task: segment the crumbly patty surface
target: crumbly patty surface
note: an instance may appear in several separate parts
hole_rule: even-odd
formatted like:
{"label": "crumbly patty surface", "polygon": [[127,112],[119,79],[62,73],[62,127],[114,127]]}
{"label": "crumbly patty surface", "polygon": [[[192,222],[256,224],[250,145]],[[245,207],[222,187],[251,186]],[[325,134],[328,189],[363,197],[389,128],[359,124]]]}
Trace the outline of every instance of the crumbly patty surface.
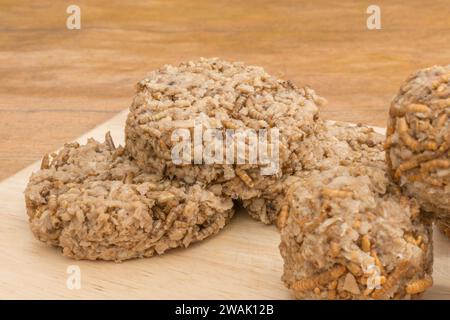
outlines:
{"label": "crumbly patty surface", "polygon": [[25,191],[26,206],[32,232],[40,240],[48,244],[62,248],[63,254],[76,259],[103,260],[113,260],[117,261],[160,254],[171,248],[183,247],[217,233],[229,220],[233,214],[233,201],[221,195],[220,185],[207,189],[198,184],[188,185],[184,183],[163,179],[158,175],[145,173],[130,158],[122,147],[115,148],[108,134],[104,144],[90,139],[85,146],[77,143],[66,144],[60,152],[44,158],[41,170],[32,175]]}
{"label": "crumbly patty surface", "polygon": [[[297,88],[291,82],[280,80],[266,73],[263,68],[228,62],[217,59],[201,59],[197,61],[184,63],[176,67],[166,66],[153,72],[145,79],[139,83],[126,125],[126,148],[141,168],[150,172],[156,172],[181,179],[188,183],[202,182],[210,184],[221,183],[227,195],[246,201],[259,198],[263,192],[278,190],[278,181],[282,176],[293,172],[293,153],[300,148],[303,140],[314,134],[318,125],[318,105],[323,103],[323,99],[319,97],[309,88]],[[182,165],[174,164],[170,153],[178,141],[172,141],[172,135],[176,129],[184,128],[190,130],[192,139],[194,135],[193,128],[196,120],[201,122],[204,128],[216,128],[225,138],[227,130],[255,130],[258,134],[262,129],[269,130],[275,128],[279,130],[279,171],[275,174],[261,175],[261,168],[268,165],[263,163],[250,163],[248,151],[243,163],[186,164]],[[203,150],[214,143],[216,137],[199,144]],[[270,218],[265,214],[256,214],[262,221],[270,223]],[[244,144],[247,150],[250,143],[247,139]]]}
{"label": "crumbly patty surface", "polygon": [[401,195],[397,187],[390,183],[384,167],[355,164],[347,166],[338,166],[323,171],[315,169],[301,177],[292,177],[290,182],[291,186],[287,192],[287,206],[279,216],[282,238],[280,249],[284,262],[284,273],[282,279],[293,292],[295,297],[301,299],[369,299],[414,298],[432,285],[432,236],[431,222],[420,213],[419,206],[415,201]]}
{"label": "crumbly patty surface", "polygon": [[450,65],[446,66],[437,66],[419,71],[410,76],[403,85],[391,104],[386,143],[386,158],[393,177],[408,194],[418,199],[423,209],[435,213],[438,219],[450,220],[450,82]]}

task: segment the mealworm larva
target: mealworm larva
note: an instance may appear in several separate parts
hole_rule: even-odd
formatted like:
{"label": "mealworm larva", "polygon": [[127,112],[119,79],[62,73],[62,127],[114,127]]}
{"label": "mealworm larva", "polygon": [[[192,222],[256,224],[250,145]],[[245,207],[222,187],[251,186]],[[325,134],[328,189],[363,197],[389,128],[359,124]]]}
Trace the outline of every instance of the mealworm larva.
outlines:
{"label": "mealworm larva", "polygon": [[50,158],[49,154],[45,154],[41,162],[40,170],[41,168],[41,170],[48,169],[49,169],[50,165]]}
{"label": "mealworm larva", "polygon": [[394,175],[396,179],[400,178],[400,177],[404,171],[407,171],[417,167],[419,164],[416,159],[413,159],[409,160],[400,164],[396,170],[395,175]]}
{"label": "mealworm larva", "polygon": [[312,276],[308,278],[301,279],[295,282],[292,287],[294,291],[302,291],[311,290],[318,286],[327,284],[332,280],[338,279],[341,275],[345,273],[346,268],[342,265],[338,265],[332,269],[324,272],[318,275]]}
{"label": "mealworm larva", "polygon": [[389,290],[393,288],[404,274],[408,271],[409,263],[407,260],[403,260],[399,262],[394,271],[389,275],[386,281],[383,286],[379,289],[377,289],[372,293],[372,298],[377,299],[379,299],[383,297]]}
{"label": "mealworm larva", "polygon": [[160,139],[161,137],[161,133],[158,129],[151,127],[150,127],[146,125],[140,125],[141,129],[145,132],[156,138]]}
{"label": "mealworm larva", "polygon": [[443,186],[443,181],[439,180],[441,179],[431,177],[427,175],[422,175],[420,179],[420,180],[429,184],[433,186],[439,187]]}
{"label": "mealworm larva", "polygon": [[167,111],[163,111],[152,115],[148,117],[148,121],[157,121],[167,116]]}
{"label": "mealworm larva", "polygon": [[418,151],[420,148],[420,144],[417,140],[412,137],[406,132],[400,134],[400,137],[405,144],[407,146],[414,151]]}
{"label": "mealworm larva", "polygon": [[291,135],[289,138],[289,142],[291,143],[301,141],[303,141],[304,137],[304,134],[302,133],[298,133]]}
{"label": "mealworm larva", "polygon": [[248,111],[248,115],[252,118],[259,120],[264,120],[266,117],[261,113],[261,109],[262,108],[257,108],[257,107],[252,100],[250,98],[246,100],[245,105],[247,107]]}
{"label": "mealworm larva", "polygon": [[251,98],[247,98],[245,101],[245,105],[248,109],[252,109],[256,106],[255,105],[252,99]]}
{"label": "mealworm larva", "polygon": [[450,167],[450,160],[446,159],[435,159],[433,160],[432,160],[422,163],[421,168],[423,168],[428,171],[428,170],[437,168],[442,169],[446,169]]}
{"label": "mealworm larva", "polygon": [[420,235],[416,238],[410,234],[405,234],[404,237],[404,239],[408,242],[417,246],[420,246],[423,240],[422,236],[420,236]]}
{"label": "mealworm larva", "polygon": [[430,113],[431,111],[431,109],[427,106],[423,104],[410,104],[405,107],[405,111],[409,113]]}
{"label": "mealworm larva", "polygon": [[154,183],[148,183],[147,186],[148,186],[148,190],[153,191],[162,191],[168,187],[166,184],[162,183],[160,184],[159,182],[158,184]]}
{"label": "mealworm larva", "polygon": [[162,139],[159,139],[159,145],[162,151],[165,152],[170,152],[170,149],[169,148]]}
{"label": "mealworm larva", "polygon": [[425,291],[425,290],[433,285],[433,281],[431,277],[427,277],[427,278],[420,279],[409,282],[406,286],[406,292],[409,294],[417,294]]}
{"label": "mealworm larva", "polygon": [[361,268],[360,267],[360,266],[353,262],[349,262],[346,266],[349,271],[356,277],[358,277],[362,275],[363,273]]}
{"label": "mealworm larva", "polygon": [[283,184],[279,183],[275,184],[274,184],[268,187],[265,192],[267,192],[269,194],[276,194],[282,192],[284,188]]}
{"label": "mealworm larva", "polygon": [[390,136],[390,135],[394,134],[396,126],[396,118],[390,118],[388,122],[387,128],[386,131],[386,136]]}
{"label": "mealworm larva", "polygon": [[341,198],[352,197],[354,192],[350,191],[335,189],[327,188],[323,188],[322,191],[322,196],[326,196],[332,198]]}
{"label": "mealworm larva", "polygon": [[201,240],[202,240],[209,236],[217,226],[214,224],[212,224],[204,228],[199,231],[198,239]]}
{"label": "mealworm larva", "polygon": [[133,182],[134,176],[135,176],[133,172],[127,172],[124,177],[123,176],[122,182],[126,184],[132,184]]}
{"label": "mealworm larva", "polygon": [[438,149],[438,146],[436,142],[434,141],[424,141],[421,145],[423,149],[427,150],[434,151]]}
{"label": "mealworm larva", "polygon": [[400,133],[407,132],[409,128],[405,118],[403,117],[399,117],[396,122],[397,130]]}
{"label": "mealworm larva", "polygon": [[221,122],[224,128],[225,127],[227,129],[231,129],[236,130],[234,129],[239,129],[239,126],[237,124],[230,120],[222,120]]}
{"label": "mealworm larva", "polygon": [[381,262],[381,261],[378,256],[374,248],[371,252],[371,256],[374,258],[375,262],[375,264],[378,268],[380,273],[383,274],[385,273],[384,267]]}
{"label": "mealworm larva", "polygon": [[288,216],[289,212],[289,208],[288,205],[283,205],[281,208],[280,212],[277,219],[277,228],[281,230],[285,226]]}
{"label": "mealworm larva", "polygon": [[407,146],[415,151],[419,150],[420,144],[416,139],[415,139],[409,135],[408,130],[409,128],[407,124],[406,119],[403,117],[397,119],[397,129],[399,133],[399,135],[401,139],[405,144]]}
{"label": "mealworm larva", "polygon": [[304,228],[305,233],[309,233],[316,229],[326,218],[328,214],[327,213],[326,211],[322,211],[320,215],[317,217],[311,220],[310,219],[310,224]]}
{"label": "mealworm larva", "polygon": [[436,125],[436,127],[440,128],[444,126],[446,124],[448,117],[448,115],[444,113],[445,114],[441,114],[438,118]]}
{"label": "mealworm larva", "polygon": [[175,221],[177,217],[177,211],[175,210],[171,210],[166,217],[164,227],[166,230],[170,228]]}
{"label": "mealworm larva", "polygon": [[259,120],[264,120],[265,118],[265,116],[260,112],[254,109],[249,109],[248,111],[248,115],[252,118]]}
{"label": "mealworm larva", "polygon": [[416,175],[411,175],[407,176],[407,179],[411,182],[416,182],[421,181],[422,175],[418,174],[414,174]]}
{"label": "mealworm larva", "polygon": [[437,89],[436,88],[437,93],[442,93],[446,91],[447,85],[444,83],[443,83],[439,85]]}
{"label": "mealworm larva", "polygon": [[361,249],[365,252],[370,252],[371,244],[369,237],[367,234],[366,234],[361,237]]}
{"label": "mealworm larva", "polygon": [[254,184],[252,178],[247,174],[245,170],[243,170],[240,168],[236,168],[235,171],[236,174],[248,187],[253,188],[254,186]]}
{"label": "mealworm larva", "polygon": [[331,257],[335,257],[339,256],[341,250],[340,246],[337,242],[333,241],[330,244],[330,246],[329,253]]}
{"label": "mealworm larva", "polygon": [[446,169],[450,167],[450,160],[444,159],[435,159],[421,164],[421,171],[424,172],[428,172],[432,170],[433,169]]}
{"label": "mealworm larva", "polygon": [[57,209],[57,199],[56,195],[51,195],[48,200],[48,206],[49,210],[54,211]]}
{"label": "mealworm larva", "polygon": [[392,105],[389,110],[389,115],[393,118],[395,119],[397,117],[403,117],[405,114],[405,108],[399,107],[396,105]]}
{"label": "mealworm larva", "polygon": [[163,191],[158,194],[157,201],[160,203],[166,203],[174,199],[175,199],[175,195],[170,192]]}
{"label": "mealworm larva", "polygon": [[114,142],[110,133],[110,131],[108,131],[105,135],[105,142],[108,147],[111,151],[114,151],[116,148]]}

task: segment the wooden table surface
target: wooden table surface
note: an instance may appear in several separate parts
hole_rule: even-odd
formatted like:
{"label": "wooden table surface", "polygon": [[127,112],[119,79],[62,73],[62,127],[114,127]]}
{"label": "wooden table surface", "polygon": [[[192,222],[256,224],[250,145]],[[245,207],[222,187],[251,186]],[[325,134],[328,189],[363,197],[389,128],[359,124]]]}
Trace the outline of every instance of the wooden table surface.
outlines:
{"label": "wooden table surface", "polygon": [[[403,80],[416,69],[436,64],[448,64],[450,55],[450,6],[448,0],[410,1],[376,0],[381,9],[382,30],[368,30],[366,26],[367,8],[373,1],[340,0],[290,1],[255,0],[237,1],[169,1],[163,0],[130,2],[113,0],[81,1],[41,1],[0,0],[0,180],[7,177],[41,157],[45,153],[52,151],[128,107],[134,92],[134,84],[149,71],[163,64],[176,64],[184,60],[215,56],[264,66],[271,73],[314,88],[330,102],[321,114],[326,118],[384,126],[389,102]],[[66,29],[67,6],[73,3],[81,7],[81,30]]]}

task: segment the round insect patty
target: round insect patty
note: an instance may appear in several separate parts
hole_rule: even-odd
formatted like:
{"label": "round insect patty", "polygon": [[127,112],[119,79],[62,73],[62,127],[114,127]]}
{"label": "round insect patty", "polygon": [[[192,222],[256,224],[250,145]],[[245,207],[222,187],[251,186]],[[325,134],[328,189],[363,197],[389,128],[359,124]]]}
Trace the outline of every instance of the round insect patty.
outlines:
{"label": "round insect patty", "polygon": [[44,158],[41,170],[33,174],[25,191],[26,206],[32,232],[40,240],[48,244],[62,248],[63,254],[72,258],[93,260],[97,259],[118,261],[161,254],[170,248],[187,247],[190,243],[201,240],[218,232],[229,220],[233,214],[233,201],[220,195],[220,190],[206,190],[197,184],[187,186],[181,183],[163,179],[156,175],[145,173],[134,164],[121,146],[117,150],[108,134],[104,144],[91,139],[86,144],[81,146],[77,143],[67,144],[59,153]]}
{"label": "round insect patty", "polygon": [[[293,153],[300,148],[303,140],[315,133],[318,121],[318,105],[324,101],[308,88],[297,89],[290,81],[283,81],[269,75],[262,68],[214,59],[201,59],[194,62],[183,63],[177,67],[167,66],[153,72],[137,85],[137,93],[131,107],[126,126],[126,148],[142,169],[181,179],[188,183],[199,181],[210,184],[221,183],[228,183],[227,191],[236,199],[255,197],[284,174],[291,173],[298,161],[292,157]],[[191,144],[184,151],[192,151],[174,160],[174,154],[178,154],[181,138],[187,135]],[[239,154],[238,145],[240,137],[245,151]],[[217,157],[205,159],[206,151],[213,149],[210,153]]]}
{"label": "round insect patty", "polygon": [[284,260],[284,269],[283,280],[298,299],[369,299],[414,298],[432,285],[432,236],[431,221],[421,214],[417,202],[401,195],[398,187],[390,183],[384,168],[356,164],[346,167],[340,166],[324,171],[314,171],[291,182],[291,187],[287,193],[287,214],[280,217],[281,235],[280,251]]}
{"label": "round insect patty", "polygon": [[[375,132],[371,127],[338,122],[323,122],[320,126],[320,131],[303,141],[302,146],[290,155],[294,159],[301,159],[293,174],[295,176],[302,176],[313,170],[323,171],[339,165],[347,166],[356,163],[377,166],[385,168],[383,146],[384,136]],[[289,187],[291,182],[290,175],[284,175],[279,179],[272,181],[267,178],[258,178],[257,174],[249,172],[250,177],[255,181],[255,185],[262,186],[257,197],[248,192],[249,188],[243,188],[239,190],[243,204],[251,216],[267,223],[274,223],[280,213],[285,212],[286,206],[284,196],[285,190]],[[236,188],[229,187],[230,181],[223,185],[224,194]]]}
{"label": "round insect patty", "polygon": [[424,210],[435,213],[438,219],[450,220],[450,99],[450,65],[445,67],[437,66],[416,72],[405,82],[391,104],[386,143],[386,158],[393,177],[408,194],[418,199]]}

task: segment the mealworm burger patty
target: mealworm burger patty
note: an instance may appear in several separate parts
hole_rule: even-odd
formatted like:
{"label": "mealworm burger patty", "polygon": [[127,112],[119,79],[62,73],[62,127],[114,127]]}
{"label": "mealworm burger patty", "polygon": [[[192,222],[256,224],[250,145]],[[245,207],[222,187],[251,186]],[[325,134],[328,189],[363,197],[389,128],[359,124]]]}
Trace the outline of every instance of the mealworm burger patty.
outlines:
{"label": "mealworm burger patty", "polygon": [[[295,159],[301,159],[294,171],[293,176],[300,176],[312,170],[318,170],[323,171],[339,165],[348,165],[354,163],[358,163],[366,165],[379,165],[384,166],[384,155],[383,148],[384,136],[375,132],[372,128],[361,125],[352,125],[347,123],[324,121],[318,124],[319,129],[316,134],[305,139],[299,149],[292,153],[291,157]],[[285,193],[291,182],[290,175],[285,175],[280,179],[267,183],[265,188],[261,188],[261,193],[259,198],[247,200],[244,197],[243,204],[252,217],[268,217],[271,222],[275,222],[278,216],[286,212],[285,209],[286,205],[284,197]],[[255,174],[256,184],[264,186],[265,182],[270,180],[257,179]],[[226,183],[223,190],[227,190]]]}
{"label": "mealworm burger patty", "polygon": [[419,71],[411,75],[402,86],[391,104],[386,143],[386,157],[389,168],[393,177],[406,192],[417,199],[424,210],[434,213],[437,219],[442,220],[444,224],[450,225],[450,82],[450,65],[446,66],[437,66]]}
{"label": "mealworm burger patty", "polygon": [[212,235],[221,230],[233,215],[233,204],[231,199],[221,196],[219,190],[208,190],[197,184],[187,186],[185,183],[162,179],[159,175],[145,173],[133,163],[122,146],[116,149],[108,133],[105,143],[100,143],[90,138],[85,146],[77,143],[66,144],[62,150],[43,160],[41,169],[32,175],[25,191],[26,206],[31,229],[36,238],[48,244],[62,248],[63,254],[72,258],[94,260],[113,260],[118,261],[161,254],[170,248],[183,247]]}
{"label": "mealworm burger patty", "polygon": [[354,164],[349,166],[338,166],[324,171],[314,170],[301,177],[292,177],[286,199],[287,204],[286,215],[280,216],[281,238],[280,250],[284,261],[284,273],[282,279],[297,299],[386,299],[415,298],[432,285],[432,232],[430,220],[421,214],[417,202],[401,195],[398,187],[390,182],[383,167]]}
{"label": "mealworm burger patty", "polygon": [[[308,88],[298,88],[289,81],[280,80],[266,73],[263,68],[236,62],[232,63],[216,59],[201,59],[174,66],[165,66],[153,72],[137,85],[137,90],[126,124],[126,148],[143,170],[181,179],[188,183],[222,184],[226,193],[235,199],[247,200],[256,199],[268,188],[275,192],[280,177],[292,173],[299,160],[293,154],[307,137],[315,133],[318,120],[318,106],[324,101]],[[268,224],[272,221],[269,216],[262,214],[257,217]],[[186,138],[190,144],[184,149],[179,145]],[[239,154],[239,140],[245,152]],[[183,151],[183,156],[173,157]]]}

